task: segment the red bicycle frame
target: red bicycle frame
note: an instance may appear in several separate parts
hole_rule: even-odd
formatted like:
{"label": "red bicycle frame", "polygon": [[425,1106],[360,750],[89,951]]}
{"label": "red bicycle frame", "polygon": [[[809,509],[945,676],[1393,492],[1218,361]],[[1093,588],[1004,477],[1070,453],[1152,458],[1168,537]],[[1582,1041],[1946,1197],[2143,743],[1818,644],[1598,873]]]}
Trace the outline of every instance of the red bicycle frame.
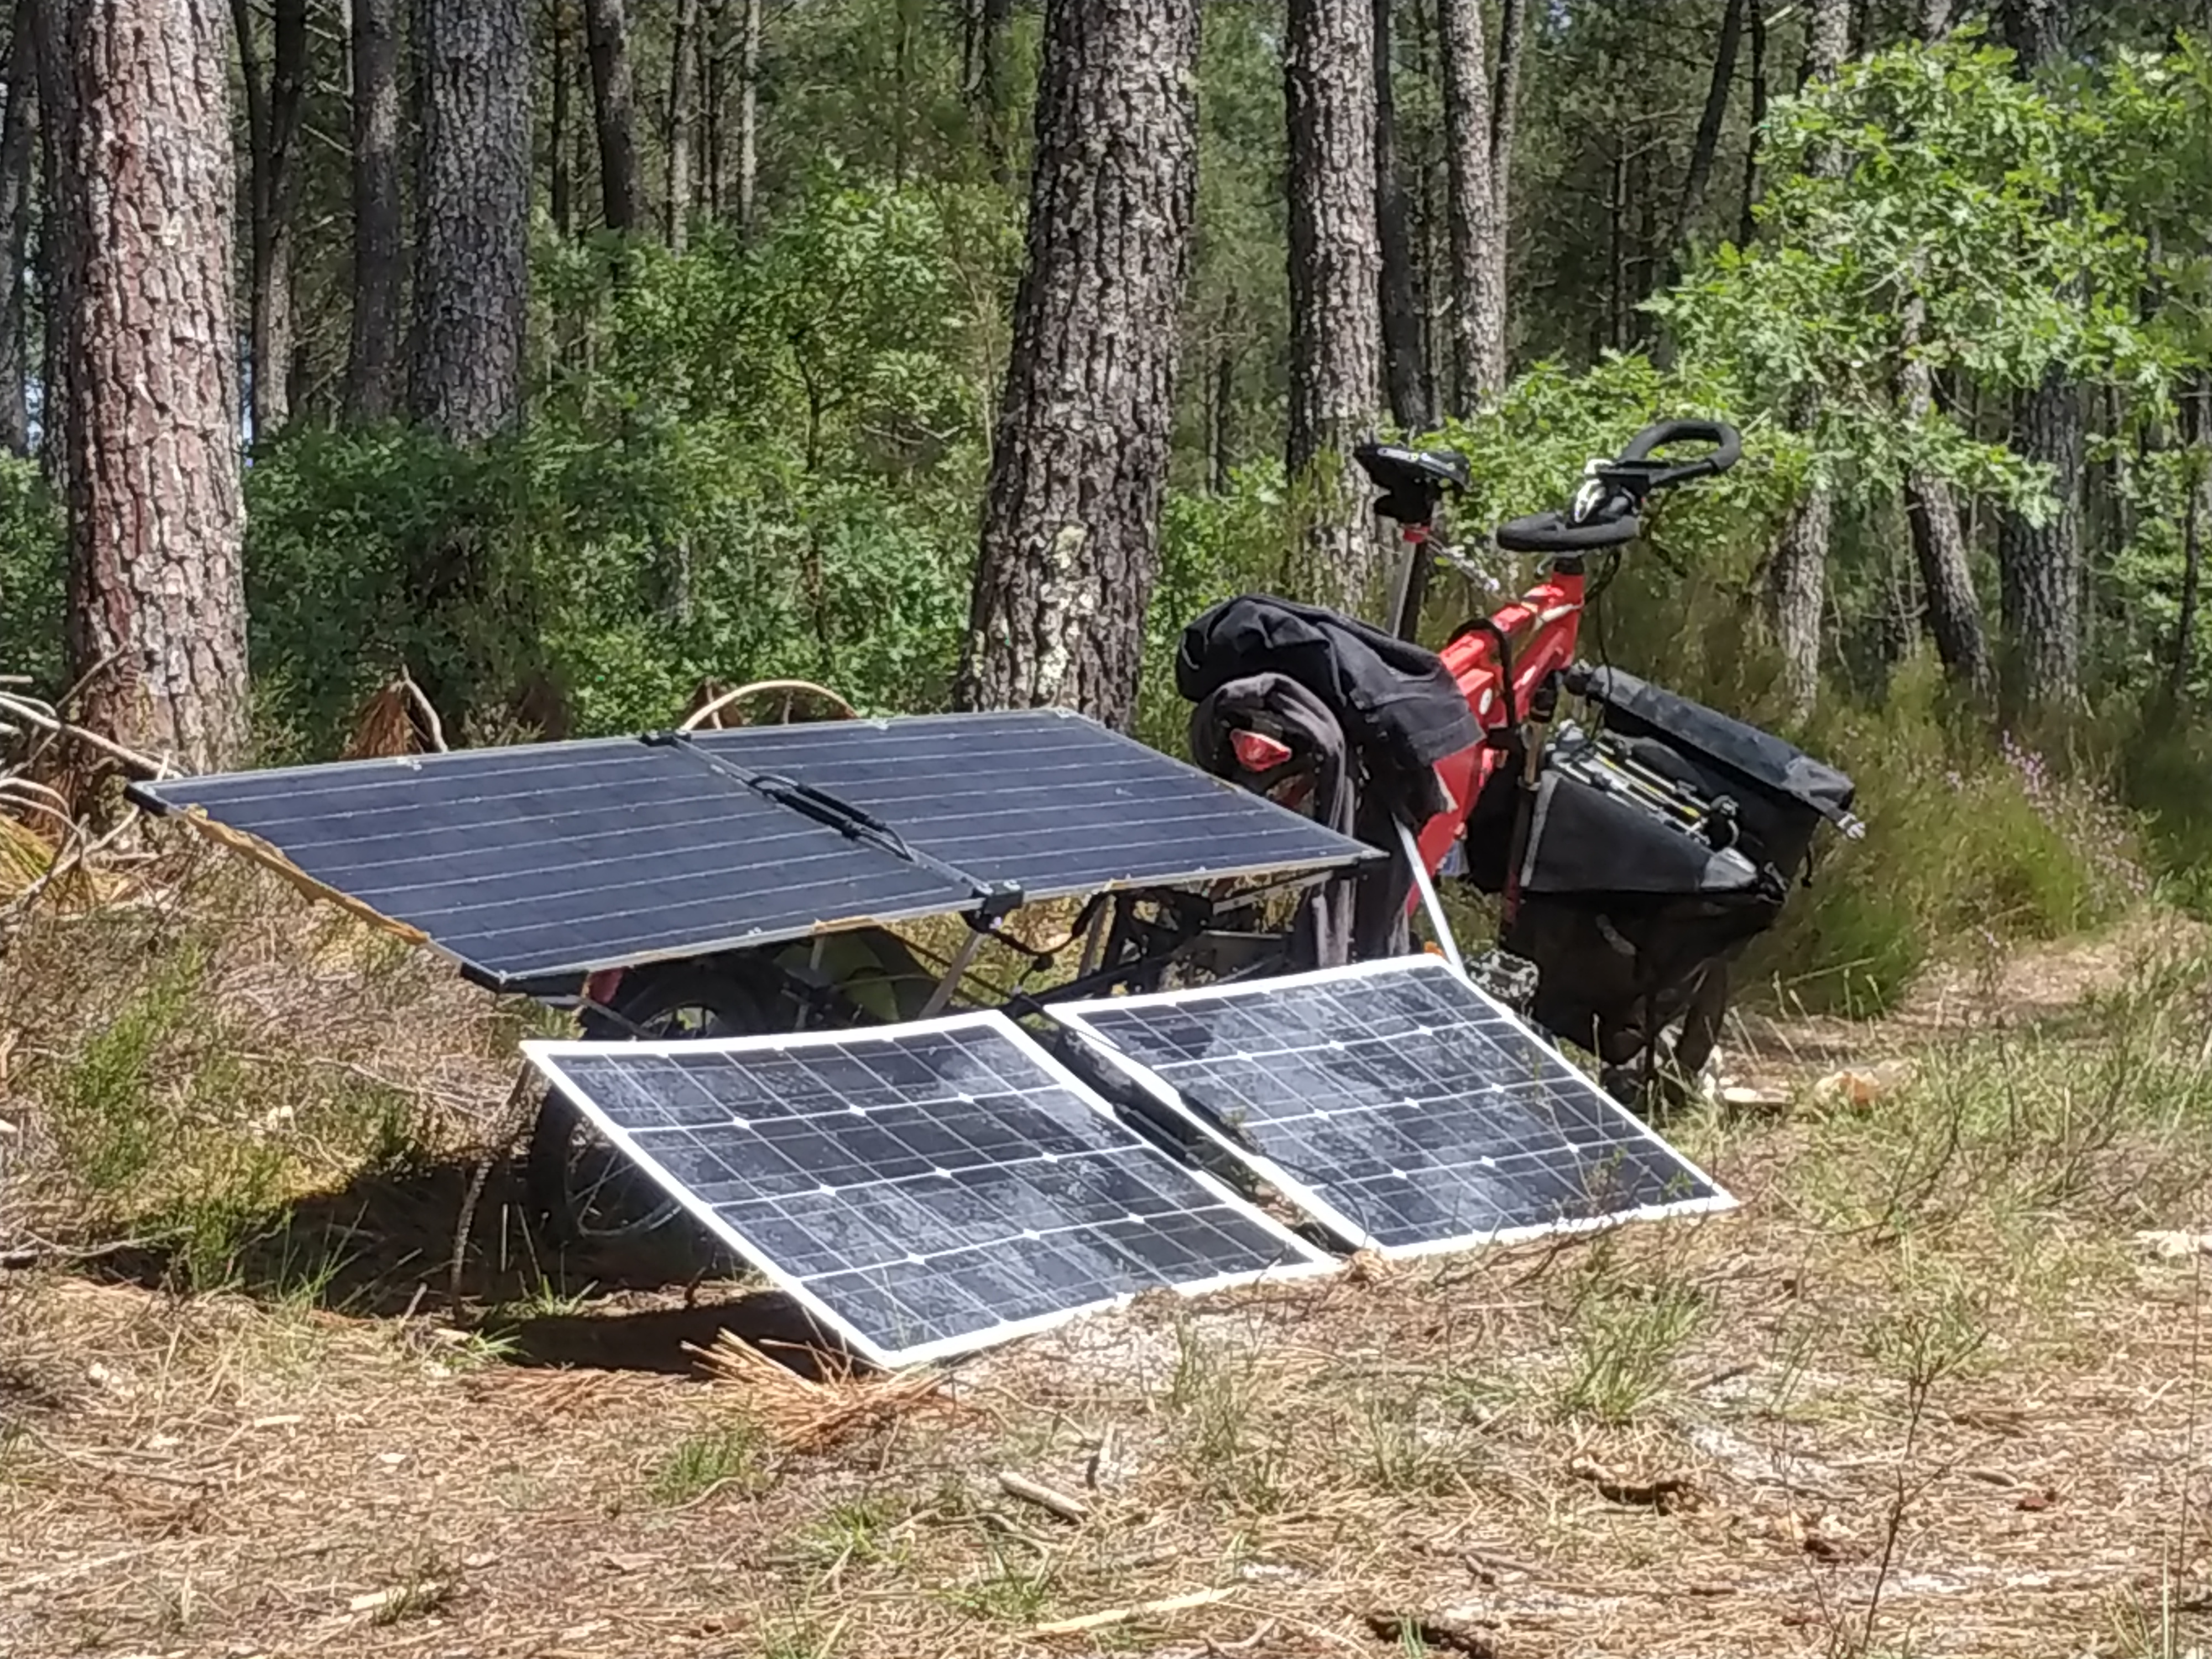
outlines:
{"label": "red bicycle frame", "polygon": [[1467,814],[1482,789],[1510,752],[1507,745],[1489,740],[1527,722],[1540,692],[1554,674],[1564,673],[1575,658],[1588,581],[1580,559],[1562,559],[1528,592],[1482,622],[1463,624],[1439,653],[1486,735],[1486,740],[1445,758],[1435,768],[1451,804],[1422,827],[1416,838],[1425,870],[1434,876],[1464,830]]}

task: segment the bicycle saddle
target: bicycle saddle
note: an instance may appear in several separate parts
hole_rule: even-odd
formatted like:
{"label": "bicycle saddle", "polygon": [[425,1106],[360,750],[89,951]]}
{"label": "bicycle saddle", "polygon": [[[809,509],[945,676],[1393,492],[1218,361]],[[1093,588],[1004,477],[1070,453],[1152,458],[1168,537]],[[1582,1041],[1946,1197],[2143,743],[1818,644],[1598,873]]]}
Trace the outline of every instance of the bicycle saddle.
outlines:
{"label": "bicycle saddle", "polygon": [[1444,492],[1460,493],[1469,488],[1471,480],[1465,458],[1452,451],[1418,451],[1397,445],[1370,442],[1355,448],[1354,458],[1376,486],[1385,492],[1374,506],[1376,514],[1404,525],[1424,526],[1430,523]]}

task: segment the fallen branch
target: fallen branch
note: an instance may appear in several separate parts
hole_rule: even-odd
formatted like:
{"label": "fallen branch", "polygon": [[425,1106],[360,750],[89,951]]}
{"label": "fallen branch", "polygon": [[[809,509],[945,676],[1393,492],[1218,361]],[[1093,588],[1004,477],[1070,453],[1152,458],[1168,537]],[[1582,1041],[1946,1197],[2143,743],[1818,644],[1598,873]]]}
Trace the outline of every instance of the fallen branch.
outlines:
{"label": "fallen branch", "polygon": [[56,737],[73,738],[99,750],[151,778],[168,776],[168,765],[45,710],[32,700],[0,691],[0,712],[38,727]]}
{"label": "fallen branch", "polygon": [[1163,1598],[1035,1626],[1028,1633],[1031,1638],[1073,1634],[1101,1629],[1136,1620],[1194,1609],[1225,1601],[1236,1594],[1236,1587],[1222,1587]]}
{"label": "fallen branch", "polygon": [[1082,1500],[1011,1470],[1001,1470],[997,1478],[1000,1487],[1011,1496],[1036,1505],[1070,1522],[1079,1522],[1089,1516],[1089,1508]]}
{"label": "fallen branch", "polygon": [[427,726],[427,734],[436,752],[449,752],[440,716],[426,694],[413,680],[410,672],[403,666],[398,682],[423,718]]}

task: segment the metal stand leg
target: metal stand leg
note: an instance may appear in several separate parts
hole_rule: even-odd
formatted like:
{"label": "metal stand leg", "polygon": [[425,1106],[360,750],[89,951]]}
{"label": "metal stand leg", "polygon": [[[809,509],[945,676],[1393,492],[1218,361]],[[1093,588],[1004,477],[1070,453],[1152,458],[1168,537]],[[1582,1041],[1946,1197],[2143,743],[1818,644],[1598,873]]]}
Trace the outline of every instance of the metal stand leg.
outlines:
{"label": "metal stand leg", "polygon": [[949,965],[944,975],[917,1018],[927,1019],[939,1014],[949,1003],[980,950],[985,936],[981,932],[972,929]]}
{"label": "metal stand leg", "polygon": [[1443,951],[1454,970],[1464,974],[1465,970],[1462,957],[1434,888],[1428,877],[1416,839],[1411,829],[1401,820],[1395,823],[1403,852]]}

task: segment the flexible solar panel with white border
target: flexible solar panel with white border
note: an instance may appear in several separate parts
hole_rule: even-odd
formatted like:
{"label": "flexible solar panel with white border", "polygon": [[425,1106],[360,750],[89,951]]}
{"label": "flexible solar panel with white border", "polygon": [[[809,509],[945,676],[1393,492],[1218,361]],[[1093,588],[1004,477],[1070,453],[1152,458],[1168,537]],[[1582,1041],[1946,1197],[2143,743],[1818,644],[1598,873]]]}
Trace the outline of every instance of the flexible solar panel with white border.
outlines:
{"label": "flexible solar panel with white border", "polygon": [[872,1363],[889,1366],[944,1357],[1026,1334],[1158,1287],[1188,1292],[1328,1270],[1331,1259],[1118,1121],[1107,1103],[995,1010],[865,1031],[653,1042],[526,1042],[524,1053],[622,1151],[696,1218]]}
{"label": "flexible solar panel with white border", "polygon": [[1093,1051],[1235,1153],[1287,1198],[1349,1244],[1401,1256],[1597,1225],[1612,1220],[1729,1208],[1735,1201],[1508,1011],[1440,959],[1422,955],[1243,984],[1048,1006],[1048,1012],[1081,1035]]}
{"label": "flexible solar panel with white border", "polygon": [[1326,867],[1376,856],[1367,848],[1272,802],[1068,710],[1050,708],[741,728],[695,734],[702,750],[744,766],[821,788],[894,826],[910,846],[975,876],[1018,884],[1032,900],[1085,894],[1105,889]]}
{"label": "flexible solar panel with white border", "polygon": [[[529,745],[169,780],[132,786],[132,797],[155,811],[189,811],[246,838],[313,882],[421,933],[483,981],[501,987],[793,939],[869,921],[893,921],[969,908],[975,889],[945,869],[1042,898],[1125,885],[1328,868],[1375,856],[1358,842],[1065,711],[844,721],[696,734],[696,747],[625,738]],[[745,771],[791,777],[881,818],[939,868],[846,833],[748,787]]]}

